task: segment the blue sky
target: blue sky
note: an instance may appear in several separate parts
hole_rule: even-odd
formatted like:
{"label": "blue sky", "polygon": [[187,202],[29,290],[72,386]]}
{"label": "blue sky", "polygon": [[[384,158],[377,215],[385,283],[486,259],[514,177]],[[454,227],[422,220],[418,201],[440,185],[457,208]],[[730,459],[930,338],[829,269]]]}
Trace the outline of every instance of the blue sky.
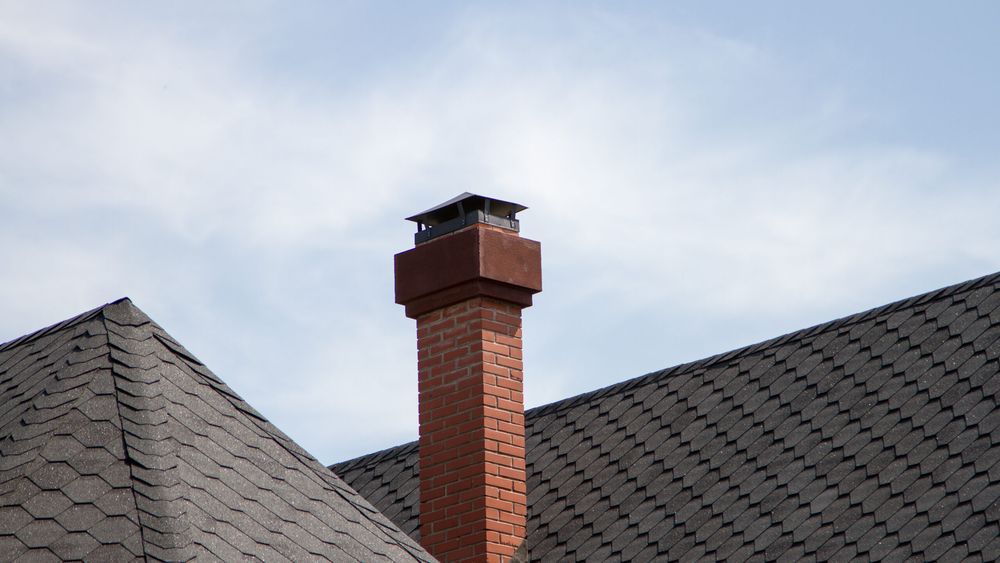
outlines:
{"label": "blue sky", "polygon": [[996,3],[848,2],[503,3],[269,2],[0,2],[0,291],[0,340],[6,340],[127,295],[259,410],[324,462],[333,462],[416,438],[415,326],[392,300],[392,255],[411,246],[413,226],[401,219],[467,190],[525,203],[521,234],[542,241],[545,290],[525,313],[527,402],[534,406],[964,280],[1000,270],[1000,126]]}

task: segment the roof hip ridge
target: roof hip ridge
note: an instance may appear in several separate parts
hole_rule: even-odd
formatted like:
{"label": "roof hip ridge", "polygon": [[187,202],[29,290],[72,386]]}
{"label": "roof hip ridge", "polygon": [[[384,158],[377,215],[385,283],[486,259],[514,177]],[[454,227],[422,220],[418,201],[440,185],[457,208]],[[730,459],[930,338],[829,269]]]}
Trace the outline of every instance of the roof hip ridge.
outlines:
{"label": "roof hip ridge", "polygon": [[[129,483],[128,488],[132,497],[132,503],[135,508],[139,538],[143,553],[148,553],[148,543],[146,531],[150,518],[156,519],[157,517],[149,514],[144,503],[140,502],[139,494],[136,490],[136,467],[141,466],[141,462],[134,454],[135,446],[129,438],[129,433],[126,429],[126,417],[122,414],[121,381],[125,376],[120,372],[122,363],[113,356],[112,349],[113,345],[107,310],[110,307],[126,301],[133,307],[130,300],[126,297],[104,305],[98,309],[101,322],[105,330],[106,343],[108,348],[107,353],[111,375],[111,385],[114,394],[115,412],[118,418],[118,425],[121,431],[122,453],[129,476]],[[152,488],[160,484],[148,483]],[[121,350],[121,353],[130,354],[128,350]],[[143,397],[138,400],[149,401],[147,397]]]}

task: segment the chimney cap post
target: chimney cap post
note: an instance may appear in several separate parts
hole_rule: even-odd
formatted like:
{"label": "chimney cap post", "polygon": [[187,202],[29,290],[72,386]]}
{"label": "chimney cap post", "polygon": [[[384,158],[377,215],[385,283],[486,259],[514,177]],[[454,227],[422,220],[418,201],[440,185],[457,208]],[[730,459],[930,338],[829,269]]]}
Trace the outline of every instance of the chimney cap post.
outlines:
{"label": "chimney cap post", "polygon": [[519,222],[516,218],[516,213],[528,209],[524,205],[467,192],[465,192],[449,200],[405,219],[418,223],[418,230],[413,237],[416,245],[476,223],[484,223],[517,232],[519,231]]}

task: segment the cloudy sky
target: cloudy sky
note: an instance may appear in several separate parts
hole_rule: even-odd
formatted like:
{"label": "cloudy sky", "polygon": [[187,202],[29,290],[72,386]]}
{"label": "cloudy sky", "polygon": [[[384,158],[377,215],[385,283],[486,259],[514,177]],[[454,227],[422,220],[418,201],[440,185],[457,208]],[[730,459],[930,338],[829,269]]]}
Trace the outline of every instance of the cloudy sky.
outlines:
{"label": "cloudy sky", "polygon": [[0,0],[0,341],[12,338],[126,295],[266,416],[327,464],[416,438],[415,325],[392,300],[392,255],[412,246],[413,225],[401,219],[467,190],[524,203],[521,234],[543,243],[545,290],[525,313],[527,402],[534,406],[1000,270],[1000,81],[998,74],[1000,9],[996,3],[848,2],[511,2],[29,2]]}

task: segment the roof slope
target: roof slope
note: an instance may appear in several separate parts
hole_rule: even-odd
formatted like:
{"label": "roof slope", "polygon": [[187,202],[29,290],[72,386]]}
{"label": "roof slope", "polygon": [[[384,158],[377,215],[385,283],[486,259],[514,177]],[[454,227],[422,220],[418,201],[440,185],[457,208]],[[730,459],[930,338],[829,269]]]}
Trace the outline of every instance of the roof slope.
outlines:
{"label": "roof slope", "polygon": [[362,498],[255,411],[128,300],[121,300],[60,324],[0,346],[0,551],[9,562],[19,556],[28,561],[69,559],[116,560],[125,558],[242,560],[255,557],[265,560],[428,560],[432,558]]}
{"label": "roof slope", "polygon": [[[529,504],[528,549],[532,560],[663,560],[722,559],[888,559],[995,560],[1000,557],[1000,318],[1000,274],[947,288],[711,358],[672,368],[526,412]],[[417,445],[412,443],[333,466],[334,470],[415,538],[418,534]]]}

